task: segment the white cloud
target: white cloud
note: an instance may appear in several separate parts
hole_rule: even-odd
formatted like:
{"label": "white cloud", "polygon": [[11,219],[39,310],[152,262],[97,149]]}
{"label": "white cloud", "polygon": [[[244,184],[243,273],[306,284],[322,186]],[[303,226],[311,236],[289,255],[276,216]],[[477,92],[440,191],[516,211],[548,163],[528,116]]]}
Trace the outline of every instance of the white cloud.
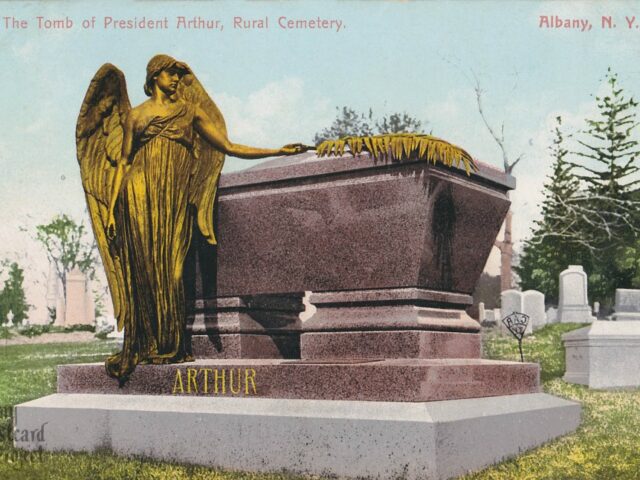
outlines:
{"label": "white cloud", "polygon": [[[314,134],[332,121],[334,113],[328,99],[318,97],[305,90],[304,82],[300,79],[288,77],[280,81],[270,83],[243,98],[221,93],[215,95],[215,100],[224,116],[230,140],[237,143],[273,148],[289,143],[312,143]],[[228,159],[225,171],[230,171],[239,168],[246,168],[246,162]]]}

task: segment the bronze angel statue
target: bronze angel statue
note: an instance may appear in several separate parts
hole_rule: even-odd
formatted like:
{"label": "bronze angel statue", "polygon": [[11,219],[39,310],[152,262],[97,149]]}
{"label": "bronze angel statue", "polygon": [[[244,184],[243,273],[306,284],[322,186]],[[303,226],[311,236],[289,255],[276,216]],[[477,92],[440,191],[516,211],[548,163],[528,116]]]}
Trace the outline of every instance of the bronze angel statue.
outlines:
{"label": "bronze angel statue", "polygon": [[76,128],[77,155],[93,229],[105,268],[119,330],[124,329],[123,350],[105,360],[107,373],[124,384],[137,364],[175,363],[193,360],[185,336],[185,304],[182,274],[194,224],[211,244],[217,243],[213,228],[213,208],[217,186],[225,154],[250,159],[300,153],[310,148],[300,144],[290,144],[276,150],[249,147],[228,141],[224,118],[189,67],[167,55],[156,55],[148,62],[144,90],[149,99],[135,108],[131,108],[123,73],[111,64],[104,64],[92,79],[82,105]]}

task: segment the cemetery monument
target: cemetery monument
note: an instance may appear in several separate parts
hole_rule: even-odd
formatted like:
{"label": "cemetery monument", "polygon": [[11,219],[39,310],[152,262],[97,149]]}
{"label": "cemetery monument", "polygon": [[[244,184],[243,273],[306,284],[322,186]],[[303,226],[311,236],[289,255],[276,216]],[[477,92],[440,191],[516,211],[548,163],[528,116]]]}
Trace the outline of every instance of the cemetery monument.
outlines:
{"label": "cemetery monument", "polygon": [[590,326],[566,333],[562,337],[566,353],[566,369],[564,381],[587,385],[591,388],[603,389],[614,388],[634,388],[640,386],[640,314],[640,290],[626,289],[617,289],[615,295],[616,303],[612,321],[604,320],[594,321]]}
{"label": "cemetery monument", "polygon": [[150,61],[146,84],[153,102],[131,115],[121,72],[107,64],[92,81],[80,114],[78,154],[95,230],[102,251],[118,318],[125,333],[123,352],[103,364],[62,365],[58,369],[58,393],[16,406],[16,425],[25,430],[48,421],[45,441],[15,442],[24,449],[91,451],[104,447],[122,455],[132,455],[246,471],[284,471],[347,478],[448,478],[486,466],[576,429],[580,420],[580,406],[540,392],[538,364],[482,360],[479,324],[464,312],[510,204],[506,193],[516,185],[513,177],[471,160],[464,150],[429,135],[350,137],[318,146],[318,153],[334,152],[328,160],[310,152],[269,161],[244,171],[220,176],[224,152],[252,157],[303,152],[307,147],[292,144],[276,151],[228,148],[222,117],[187,65],[164,56]]}

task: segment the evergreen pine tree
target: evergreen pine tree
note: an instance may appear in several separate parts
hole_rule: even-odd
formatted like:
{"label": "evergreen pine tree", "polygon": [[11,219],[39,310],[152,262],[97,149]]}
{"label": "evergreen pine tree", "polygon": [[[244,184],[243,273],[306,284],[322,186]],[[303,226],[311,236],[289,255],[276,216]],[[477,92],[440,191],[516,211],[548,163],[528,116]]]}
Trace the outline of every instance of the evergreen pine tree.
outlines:
{"label": "evergreen pine tree", "polygon": [[617,76],[609,69],[606,76],[608,90],[605,95],[596,97],[599,114],[596,119],[586,119],[587,127],[584,137],[577,142],[584,148],[575,153],[583,159],[580,166],[584,173],[578,176],[587,184],[580,208],[583,225],[583,236],[590,241],[593,261],[589,284],[591,296],[611,306],[616,288],[631,288],[638,275],[637,244],[640,225],[638,211],[640,204],[634,197],[634,189],[639,182],[637,160],[640,153],[637,142],[634,137],[634,130],[638,125],[636,118],[637,101],[632,97],[626,97],[623,89],[618,84]]}
{"label": "evergreen pine tree", "polygon": [[534,222],[532,235],[525,243],[519,258],[519,264],[514,268],[519,277],[521,290],[534,289],[542,291],[550,302],[557,302],[559,287],[559,273],[570,264],[584,264],[589,258],[587,247],[582,236],[581,218],[575,207],[576,201],[580,194],[580,181],[576,176],[573,164],[568,161],[568,150],[565,146],[565,138],[561,128],[561,117],[557,117],[553,142],[549,148],[554,160],[552,171],[544,185],[545,192],[541,207],[542,218]]}
{"label": "evergreen pine tree", "polygon": [[19,325],[24,319],[28,318],[29,305],[27,303],[23,285],[24,277],[24,271],[15,261],[9,265],[8,277],[0,294],[0,319],[3,324],[10,310],[13,314],[13,325]]}

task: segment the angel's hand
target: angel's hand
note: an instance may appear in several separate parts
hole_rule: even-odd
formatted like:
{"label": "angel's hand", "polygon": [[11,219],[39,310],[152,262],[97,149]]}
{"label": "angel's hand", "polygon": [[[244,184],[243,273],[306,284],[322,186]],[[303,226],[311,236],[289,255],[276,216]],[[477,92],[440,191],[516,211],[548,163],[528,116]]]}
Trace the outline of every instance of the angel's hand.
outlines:
{"label": "angel's hand", "polygon": [[115,218],[113,212],[110,212],[109,214],[106,231],[107,238],[110,240],[114,239],[116,235],[116,229]]}
{"label": "angel's hand", "polygon": [[284,146],[280,149],[280,155],[293,155],[306,152],[306,151],[314,149],[316,147],[306,145],[299,143],[293,144],[288,144]]}

